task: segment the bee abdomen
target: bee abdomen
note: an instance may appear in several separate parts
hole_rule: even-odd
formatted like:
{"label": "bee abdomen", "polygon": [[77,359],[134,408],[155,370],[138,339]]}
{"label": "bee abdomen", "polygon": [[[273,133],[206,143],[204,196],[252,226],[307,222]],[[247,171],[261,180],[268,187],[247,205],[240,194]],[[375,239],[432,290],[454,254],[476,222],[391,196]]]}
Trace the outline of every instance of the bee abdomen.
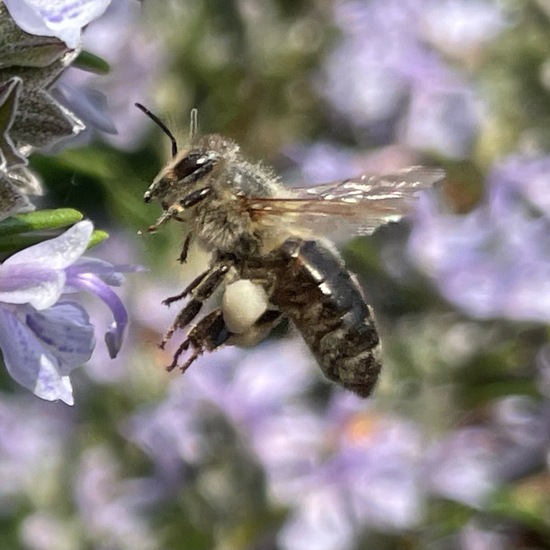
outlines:
{"label": "bee abdomen", "polygon": [[279,275],[270,300],[293,321],[313,353],[325,375],[330,379],[364,397],[370,394],[377,380],[381,367],[380,344],[372,310],[366,303],[358,284],[346,269],[338,253],[319,241],[307,241],[293,238],[285,241],[280,251],[284,258],[285,267]]}

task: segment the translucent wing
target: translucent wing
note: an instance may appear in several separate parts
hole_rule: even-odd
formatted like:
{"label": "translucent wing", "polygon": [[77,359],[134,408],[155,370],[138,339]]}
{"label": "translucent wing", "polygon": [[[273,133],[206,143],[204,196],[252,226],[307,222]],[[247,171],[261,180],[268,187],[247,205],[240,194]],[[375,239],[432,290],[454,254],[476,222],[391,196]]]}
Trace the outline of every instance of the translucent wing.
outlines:
{"label": "translucent wing", "polygon": [[444,170],[421,167],[411,167],[393,174],[381,175],[363,175],[357,178],[315,186],[289,189],[289,197],[263,198],[244,198],[247,210],[254,216],[268,223],[282,223],[281,217],[288,222],[311,228],[326,234],[336,230],[347,229],[348,236],[352,234],[369,235],[378,227],[387,223],[397,221],[410,212],[413,206],[413,198],[419,191],[431,188],[445,178]]}

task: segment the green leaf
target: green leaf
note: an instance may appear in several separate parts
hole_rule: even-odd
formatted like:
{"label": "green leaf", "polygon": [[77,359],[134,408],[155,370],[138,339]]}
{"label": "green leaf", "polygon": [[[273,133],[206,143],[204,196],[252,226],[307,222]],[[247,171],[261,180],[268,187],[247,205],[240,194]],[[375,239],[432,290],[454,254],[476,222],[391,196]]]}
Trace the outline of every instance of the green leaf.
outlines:
{"label": "green leaf", "polygon": [[82,51],[73,63],[73,65],[83,70],[97,74],[108,74],[111,69],[109,63],[102,58],[98,56],[87,51]]}
{"label": "green leaf", "polygon": [[[74,224],[82,219],[83,215],[77,210],[66,208],[51,210],[41,210],[17,215],[4,220],[0,224],[0,237],[35,231],[39,231],[63,228]],[[13,238],[9,241],[14,242]]]}
{"label": "green leaf", "polygon": [[5,253],[14,253],[21,250],[45,240],[44,235],[32,234],[11,235],[9,239],[6,239],[0,236],[0,252]]}
{"label": "green leaf", "polygon": [[106,232],[102,230],[94,230],[91,237],[90,241],[89,241],[87,249],[89,249],[96,246],[102,242],[109,238],[109,234]]}

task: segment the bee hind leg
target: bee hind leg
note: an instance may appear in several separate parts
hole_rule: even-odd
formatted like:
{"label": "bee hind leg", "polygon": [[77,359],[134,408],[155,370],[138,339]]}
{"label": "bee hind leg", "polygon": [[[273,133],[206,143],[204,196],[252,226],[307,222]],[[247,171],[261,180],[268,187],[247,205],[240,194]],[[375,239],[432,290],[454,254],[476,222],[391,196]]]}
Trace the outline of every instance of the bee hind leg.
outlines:
{"label": "bee hind leg", "polygon": [[284,317],[280,311],[272,309],[268,309],[246,330],[239,333],[231,333],[227,343],[230,345],[235,345],[243,347],[251,347],[264,340],[273,329]]}
{"label": "bee hind leg", "polygon": [[168,305],[185,297],[191,293],[192,298],[178,314],[162,340],[160,346],[162,350],[168,341],[176,330],[183,328],[193,321],[200,311],[202,307],[203,302],[208,299],[221,284],[230,268],[228,264],[222,264],[216,266],[210,270],[203,273],[196,278],[182,293],[164,300],[163,304]]}
{"label": "bee hind leg", "polygon": [[[206,351],[213,351],[225,343],[230,338],[231,334],[225,323],[221,309],[217,309],[212,312],[201,320],[197,325],[192,328],[184,342],[179,346],[174,355],[172,363],[167,367],[167,371],[173,371],[178,365],[182,373],[186,371],[189,367],[200,355]],[[180,365],[179,360],[182,354],[190,348],[194,349],[192,353],[186,361]]]}

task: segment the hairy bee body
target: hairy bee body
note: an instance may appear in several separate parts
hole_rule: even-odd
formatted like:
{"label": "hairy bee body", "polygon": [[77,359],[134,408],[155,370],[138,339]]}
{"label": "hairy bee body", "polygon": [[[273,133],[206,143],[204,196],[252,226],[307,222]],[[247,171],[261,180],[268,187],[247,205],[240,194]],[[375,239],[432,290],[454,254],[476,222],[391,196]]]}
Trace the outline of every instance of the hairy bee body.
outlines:
{"label": "hairy bee body", "polygon": [[372,310],[365,302],[363,295],[357,283],[347,270],[337,252],[327,242],[289,238],[278,252],[282,260],[270,298],[271,302],[289,317],[301,333],[327,378],[364,397],[369,395],[377,380],[381,367],[380,344]]}
{"label": "hairy bee body", "polygon": [[[244,159],[237,144],[225,137],[213,134],[202,137],[196,144],[196,150],[203,152],[203,170],[198,180],[188,182],[200,189],[209,189],[209,194],[190,208],[181,208],[182,182],[177,168],[181,162],[181,156],[176,157],[159,176],[152,185],[148,193],[149,200],[162,197],[161,202],[167,211],[171,206],[178,211],[178,215],[186,224],[188,232],[200,247],[219,255],[233,255],[240,259],[267,253],[282,243],[292,233],[283,226],[275,225],[267,227],[245,208],[241,199],[246,197],[263,198],[274,198],[285,189],[278,181],[271,171],[258,163],[252,163]],[[188,158],[190,154],[184,152],[183,159]],[[194,188],[188,187],[189,193]]]}
{"label": "hairy bee body", "polygon": [[[179,261],[185,262],[190,245],[194,242],[211,253],[211,267],[198,277],[181,293],[165,300],[166,304],[189,298],[162,341],[161,347],[179,330],[188,327],[198,315],[204,302],[221,286],[225,293],[222,306],[204,317],[193,326],[176,352],[169,370],[179,366],[183,373],[202,352],[214,350],[223,344],[253,345],[265,337],[284,316],[288,317],[300,332],[327,378],[364,397],[372,391],[381,368],[380,344],[372,310],[366,303],[360,288],[334,247],[316,232],[317,223],[338,217],[348,222],[353,221],[367,235],[382,224],[399,219],[406,210],[407,202],[419,189],[430,187],[442,178],[442,171],[413,168],[388,176],[368,176],[320,186],[292,190],[283,185],[267,167],[245,160],[235,142],[218,135],[196,136],[193,130],[190,149],[178,153],[174,138],[160,120],[138,104],[172,138],[173,158],[159,174],[144,195],[145,202],[158,201],[164,210],[152,231],[171,218],[185,223],[187,235]],[[180,357],[189,350],[191,355],[181,364]]]}

